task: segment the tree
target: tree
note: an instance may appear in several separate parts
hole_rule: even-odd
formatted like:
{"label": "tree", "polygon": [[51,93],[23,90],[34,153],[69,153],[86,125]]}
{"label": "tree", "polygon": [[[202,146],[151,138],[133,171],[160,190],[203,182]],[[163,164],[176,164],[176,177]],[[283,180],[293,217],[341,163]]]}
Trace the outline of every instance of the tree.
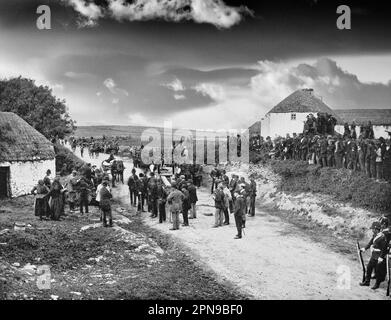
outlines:
{"label": "tree", "polygon": [[71,118],[65,104],[65,100],[61,100],[54,96],[51,89],[47,86],[37,86],[34,80],[19,77],[10,79],[0,80],[0,111],[7,112],[13,112],[22,118],[33,127],[48,139],[59,138],[64,138],[65,136],[73,133],[75,129],[75,123]]}

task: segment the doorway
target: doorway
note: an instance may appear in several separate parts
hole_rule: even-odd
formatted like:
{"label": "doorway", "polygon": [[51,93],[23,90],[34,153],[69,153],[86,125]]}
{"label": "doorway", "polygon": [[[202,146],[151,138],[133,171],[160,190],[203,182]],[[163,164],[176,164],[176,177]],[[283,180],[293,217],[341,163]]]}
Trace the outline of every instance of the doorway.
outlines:
{"label": "doorway", "polygon": [[0,167],[0,198],[5,198],[10,197],[10,191],[9,193],[10,187],[9,189],[10,183],[10,168],[8,167]]}

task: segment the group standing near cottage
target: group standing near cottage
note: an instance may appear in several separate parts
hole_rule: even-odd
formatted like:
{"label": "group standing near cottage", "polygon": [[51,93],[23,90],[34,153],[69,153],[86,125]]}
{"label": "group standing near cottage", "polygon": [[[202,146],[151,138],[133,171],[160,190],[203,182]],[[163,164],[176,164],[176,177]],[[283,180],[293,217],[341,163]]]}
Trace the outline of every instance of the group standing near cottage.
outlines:
{"label": "group standing near cottage", "polygon": [[268,136],[265,140],[261,135],[252,137],[250,142],[251,150],[267,157],[282,160],[290,160],[305,161],[311,165],[319,165],[322,167],[331,167],[339,169],[345,168],[357,172],[362,172],[368,177],[374,179],[378,182],[391,182],[391,141],[390,137],[380,137],[375,140],[373,127],[370,121],[366,124],[361,126],[357,135],[355,124],[344,124],[344,134],[337,134],[334,130],[335,121],[326,120],[333,118],[318,113],[316,118],[313,114],[308,115],[303,132],[297,135],[295,132],[291,137],[289,133],[284,137],[279,137],[273,140]]}

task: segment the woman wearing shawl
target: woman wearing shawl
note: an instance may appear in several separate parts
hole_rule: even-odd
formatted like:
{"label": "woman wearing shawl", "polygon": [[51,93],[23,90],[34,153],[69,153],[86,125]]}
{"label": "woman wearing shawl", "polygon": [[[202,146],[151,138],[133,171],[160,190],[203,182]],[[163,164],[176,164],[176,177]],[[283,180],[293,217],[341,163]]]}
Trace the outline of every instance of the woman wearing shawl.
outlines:
{"label": "woman wearing shawl", "polygon": [[63,204],[63,193],[62,193],[64,189],[59,180],[60,179],[56,177],[53,182],[51,188],[51,189],[48,195],[51,197],[50,201],[51,219],[54,220],[59,220],[61,215],[63,212],[64,205]]}
{"label": "woman wearing shawl", "polygon": [[45,185],[43,180],[39,180],[37,185],[32,189],[31,193],[36,195],[34,208],[35,216],[37,216],[42,220],[44,216],[49,217],[50,213],[47,196],[49,192],[49,188]]}

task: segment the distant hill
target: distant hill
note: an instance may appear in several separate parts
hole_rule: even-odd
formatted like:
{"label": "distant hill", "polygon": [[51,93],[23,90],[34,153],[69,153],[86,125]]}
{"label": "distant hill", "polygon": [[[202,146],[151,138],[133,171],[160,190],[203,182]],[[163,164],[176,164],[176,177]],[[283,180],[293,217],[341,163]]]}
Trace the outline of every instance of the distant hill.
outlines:
{"label": "distant hill", "polygon": [[[115,136],[124,137],[129,137],[130,135],[132,141],[136,143],[141,142],[141,136],[144,131],[148,129],[155,129],[159,131],[163,136],[164,129],[160,127],[134,126],[124,126],[114,125],[112,126],[78,126],[74,136],[78,138],[81,137],[90,137],[101,138],[103,135],[107,137],[117,137]],[[195,134],[195,130],[189,130],[194,134]],[[176,139],[181,138],[178,136],[174,138]],[[214,133],[209,131],[203,131],[210,133]],[[173,130],[176,131],[175,127]]]}
{"label": "distant hill", "polygon": [[75,137],[90,137],[101,138],[103,135],[107,137],[112,137],[119,136],[123,137],[128,136],[140,137],[143,131],[151,127],[139,126],[122,126],[114,125],[112,126],[78,126],[75,133]]}

